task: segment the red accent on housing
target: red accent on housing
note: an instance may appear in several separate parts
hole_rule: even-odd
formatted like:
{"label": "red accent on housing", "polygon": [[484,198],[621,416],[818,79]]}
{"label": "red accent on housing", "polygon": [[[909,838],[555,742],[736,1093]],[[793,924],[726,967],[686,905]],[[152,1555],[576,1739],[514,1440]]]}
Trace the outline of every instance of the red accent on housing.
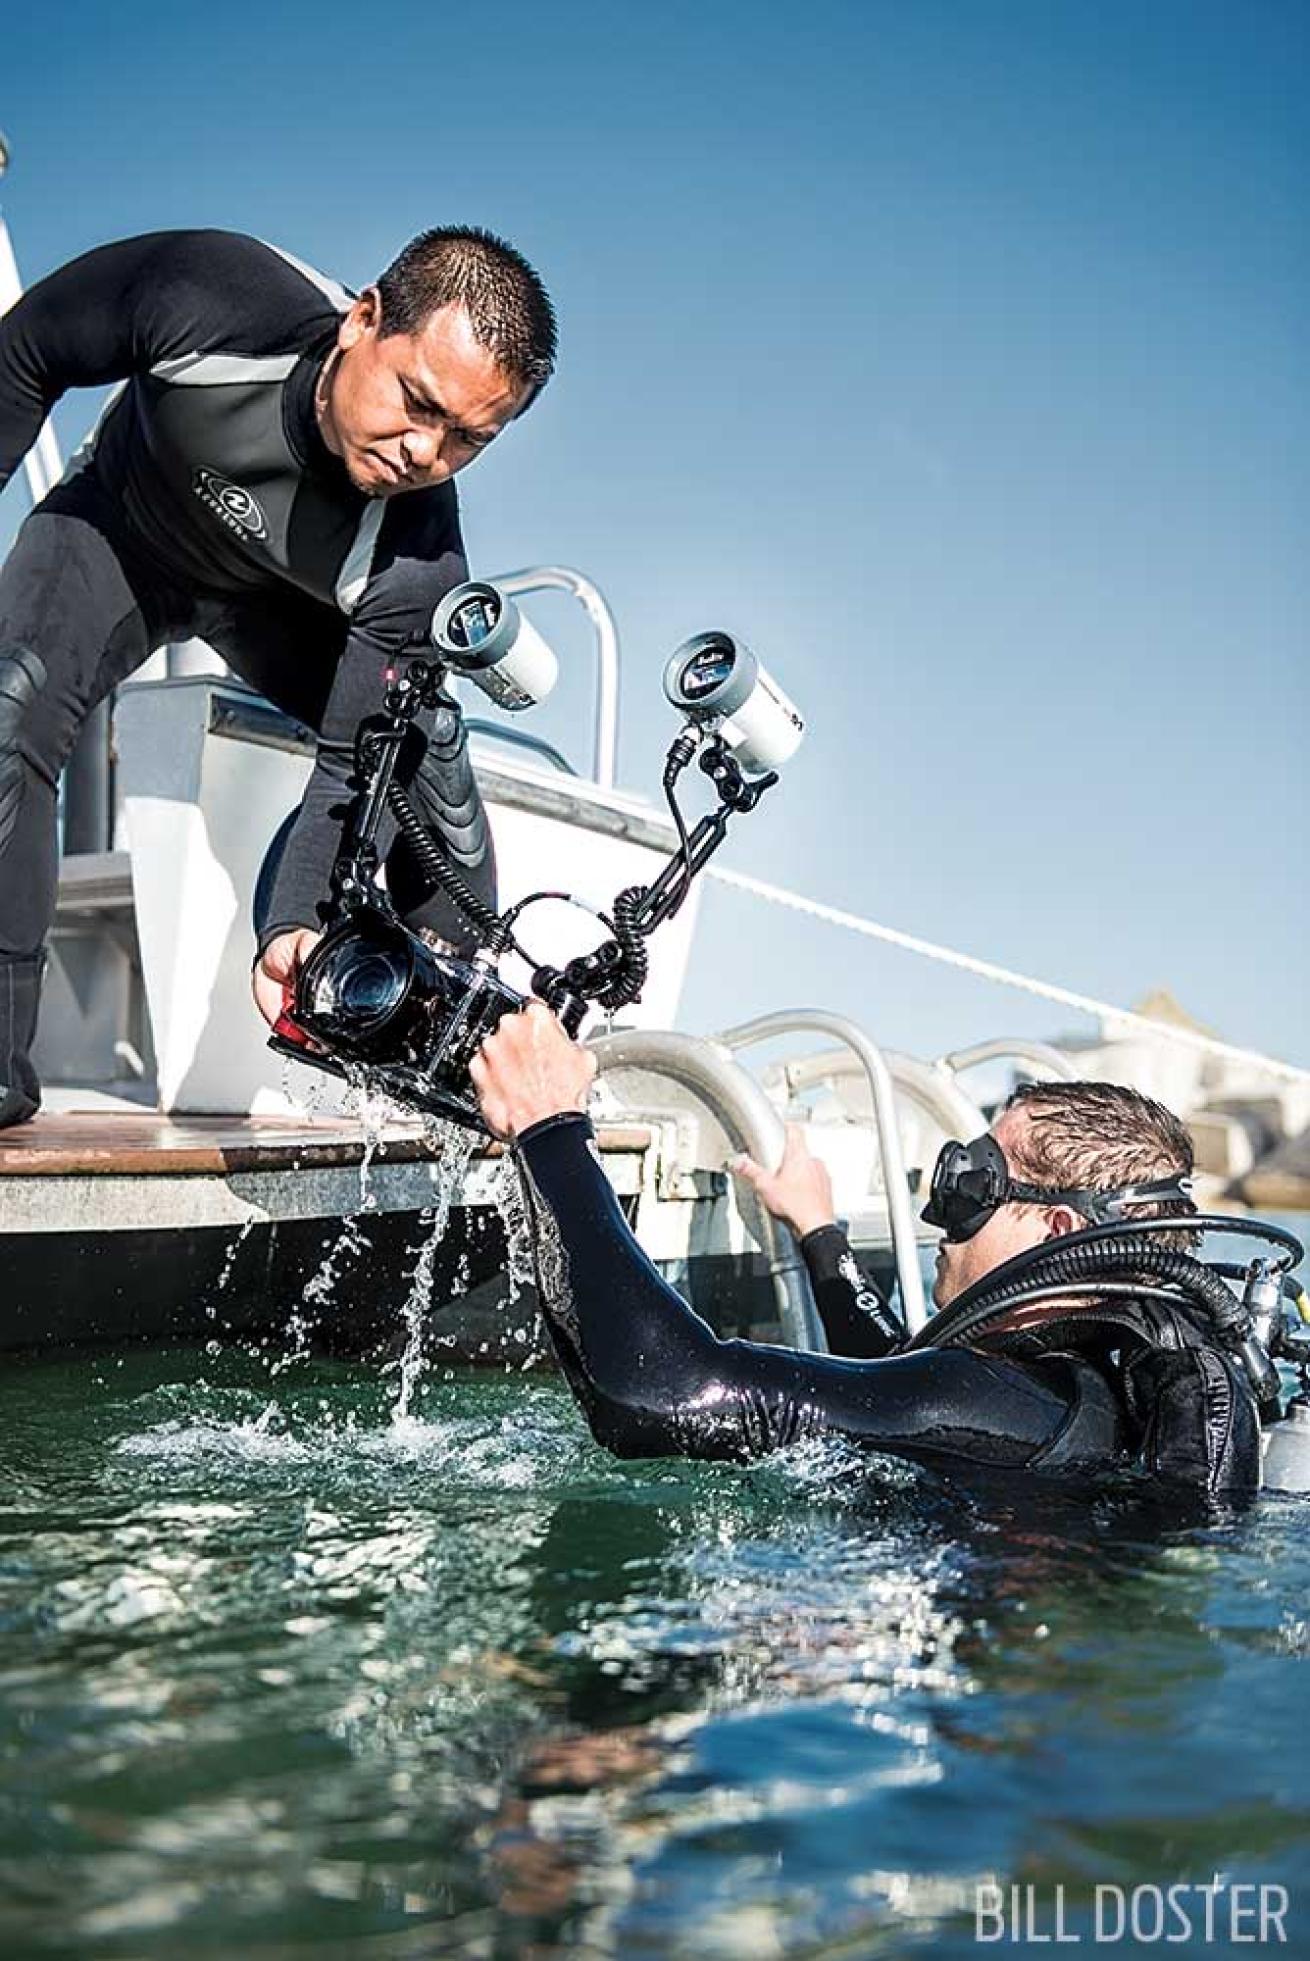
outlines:
{"label": "red accent on housing", "polygon": [[285,1009],[279,1016],[273,1027],[273,1032],[283,1039],[295,1045],[307,1047],[312,1046],[311,1038],[292,1018]]}

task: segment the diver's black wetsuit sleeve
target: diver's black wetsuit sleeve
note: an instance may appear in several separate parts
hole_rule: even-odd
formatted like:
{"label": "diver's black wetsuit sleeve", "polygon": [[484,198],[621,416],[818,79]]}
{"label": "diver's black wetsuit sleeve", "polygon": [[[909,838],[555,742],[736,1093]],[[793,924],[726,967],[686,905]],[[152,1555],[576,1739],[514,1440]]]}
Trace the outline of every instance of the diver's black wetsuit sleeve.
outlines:
{"label": "diver's black wetsuit sleeve", "polygon": [[834,1224],[815,1229],[799,1241],[830,1352],[850,1357],[877,1358],[891,1353],[904,1342],[905,1330],[861,1269],[841,1228]]}
{"label": "diver's black wetsuit sleeve", "polygon": [[541,1302],[557,1354],[598,1441],[622,1456],[750,1457],[803,1437],[830,1434],[926,1463],[1025,1466],[1046,1459],[1066,1432],[1079,1400],[1073,1376],[1064,1365],[1034,1369],[963,1350],[926,1350],[873,1363],[719,1338],[661,1278],[636,1243],[600,1165],[588,1119],[569,1113],[533,1126],[518,1141],[530,1178],[527,1198],[543,1200],[558,1233],[556,1245],[538,1220],[538,1280]]}
{"label": "diver's black wetsuit sleeve", "polygon": [[[255,241],[219,231],[174,231],[149,234],[96,248],[55,271],[28,290],[0,320],[0,488],[32,445],[49,410],[70,388],[98,385],[148,371],[159,362],[206,350],[231,338],[231,308],[215,308],[215,292],[240,294],[241,349],[252,356],[286,342],[290,324],[285,281],[259,282],[260,262],[272,256]],[[311,316],[316,295],[306,286],[305,317]]]}

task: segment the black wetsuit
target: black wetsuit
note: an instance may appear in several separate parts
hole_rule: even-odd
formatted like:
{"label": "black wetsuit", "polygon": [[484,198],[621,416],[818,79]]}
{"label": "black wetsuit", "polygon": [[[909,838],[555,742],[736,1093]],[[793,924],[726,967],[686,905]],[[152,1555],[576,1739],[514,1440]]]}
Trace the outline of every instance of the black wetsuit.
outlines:
{"label": "black wetsuit", "polygon": [[[255,239],[213,230],[158,233],[96,249],[37,284],[0,322],[0,487],[17,468],[51,406],[70,387],[124,382],[62,481],[26,521],[0,576],[0,1122],[22,1114],[35,1089],[24,1053],[42,943],[52,919],[56,889],[55,797],[59,775],[87,713],[161,644],[197,635],[213,646],[242,679],[320,736],[315,766],[257,920],[260,945],[292,926],[320,926],[358,722],[380,705],[382,669],[403,649],[422,647],[436,602],[467,574],[453,484],[374,501],[356,490],[322,438],[314,408],[315,381],[353,296],[335,282]],[[494,860],[458,710],[453,701],[424,724],[429,746],[412,780],[422,811],[481,896],[494,900]],[[425,886],[400,842],[387,860],[391,891],[408,919],[458,939],[464,923]]]}
{"label": "black wetsuit", "polygon": [[1164,1354],[1126,1396],[1109,1368],[1075,1351],[1022,1359],[960,1347],[888,1353],[872,1360],[869,1303],[836,1303],[837,1287],[855,1289],[843,1236],[832,1227],[802,1243],[829,1330],[862,1329],[864,1359],[719,1338],[660,1277],[635,1241],[601,1167],[588,1119],[568,1113],[534,1125],[518,1142],[533,1188],[550,1212],[555,1234],[538,1218],[538,1281],[542,1307],[558,1358],[598,1441],[621,1456],[751,1457],[804,1438],[830,1434],[943,1471],[980,1467],[1066,1476],[1125,1469],[1135,1461],[1164,1479],[1213,1494],[1246,1496],[1259,1486],[1259,1433],[1253,1402],[1229,1359],[1207,1349],[1204,1368],[1184,1353]]}

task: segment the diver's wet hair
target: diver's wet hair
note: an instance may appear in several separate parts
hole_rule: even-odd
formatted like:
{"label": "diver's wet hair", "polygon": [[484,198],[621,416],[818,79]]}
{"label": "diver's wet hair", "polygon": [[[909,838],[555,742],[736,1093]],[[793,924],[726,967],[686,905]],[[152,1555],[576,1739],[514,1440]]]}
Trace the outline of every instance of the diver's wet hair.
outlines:
{"label": "diver's wet hair", "polygon": [[538,392],[553,371],[557,349],[556,321],[552,304],[538,273],[512,245],[481,227],[454,226],[426,231],[411,240],[376,281],[381,301],[381,335],[417,332],[434,311],[454,303],[466,309],[476,339],[512,377]]}
{"label": "diver's wet hair", "polygon": [[[1193,1173],[1193,1143],[1181,1120],[1163,1104],[1131,1088],[1116,1083],[1059,1081],[1019,1086],[995,1116],[1019,1111],[1026,1120],[1016,1137],[1006,1141],[1006,1158],[1015,1177],[1049,1188],[1109,1190]],[[1185,1217],[1196,1209],[1190,1200],[1171,1198],[1124,1206],[1127,1218]]]}

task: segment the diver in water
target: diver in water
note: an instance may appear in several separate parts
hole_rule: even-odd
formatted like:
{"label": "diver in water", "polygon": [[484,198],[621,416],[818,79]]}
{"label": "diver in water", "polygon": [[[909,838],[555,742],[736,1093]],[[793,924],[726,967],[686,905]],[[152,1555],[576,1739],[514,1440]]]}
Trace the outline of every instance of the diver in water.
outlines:
{"label": "diver in water", "polygon": [[621,1456],[751,1457],[803,1438],[832,1435],[945,1472],[979,1468],[1074,1478],[1139,1466],[1159,1481],[1225,1500],[1252,1496],[1260,1485],[1260,1413],[1241,1364],[1152,1272],[1201,1268],[1174,1247],[1144,1248],[1145,1234],[1124,1249],[1134,1281],[1086,1282],[1059,1241],[1090,1226],[1146,1216],[1179,1218],[1175,1242],[1189,1240],[1191,1145],[1181,1124],[1162,1106],[1116,1085],[1063,1083],[1021,1090],[982,1139],[944,1147],[924,1217],[943,1232],[934,1296],[941,1314],[910,1342],[861,1276],[834,1220],[825,1176],[795,1145],[775,1177],[746,1162],[739,1167],[766,1203],[797,1230],[830,1340],[847,1352],[821,1354],[718,1337],[660,1277],[635,1240],[601,1168],[585,1106],[596,1063],[539,1003],[504,1019],[475,1061],[472,1074],[486,1123],[512,1141],[556,1232],[538,1218],[539,1294],[555,1351],[597,1440]]}
{"label": "diver in water", "polygon": [[[317,757],[300,805],[271,847],[259,899],[255,1001],[270,1023],[321,927],[361,721],[380,707],[383,670],[402,653],[425,646],[435,606],[468,576],[454,479],[532,404],[553,370],[555,317],[539,276],[512,246],[473,226],[423,232],[360,294],[256,238],[211,230],[163,231],[100,247],[47,276],[0,319],[0,489],[14,470],[67,389],[120,381],[92,435],[22,529],[0,573],[0,1127],[30,1119],[40,1100],[30,1053],[57,880],[56,796],[60,773],[89,714],[160,645],[194,636],[207,641],[249,685],[318,735]],[[421,813],[480,900],[495,904],[495,860],[457,702],[443,695],[401,768]],[[379,844],[397,908],[409,922],[462,944],[467,925],[440,892],[431,894],[389,814]]]}

